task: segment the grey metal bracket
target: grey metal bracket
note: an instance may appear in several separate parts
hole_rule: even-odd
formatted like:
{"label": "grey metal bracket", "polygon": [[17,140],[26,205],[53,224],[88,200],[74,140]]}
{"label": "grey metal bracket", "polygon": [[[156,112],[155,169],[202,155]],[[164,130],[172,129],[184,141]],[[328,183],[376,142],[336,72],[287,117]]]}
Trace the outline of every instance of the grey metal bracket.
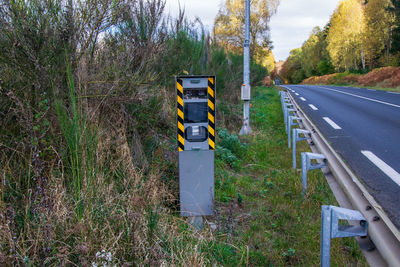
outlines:
{"label": "grey metal bracket", "polygon": [[[310,131],[296,128],[294,128],[293,131],[293,143],[292,147],[293,151],[293,169],[296,169],[296,144],[298,141],[302,141],[307,139],[306,135],[310,134]],[[301,137],[301,134],[305,135],[303,136],[305,137]]]}
{"label": "grey metal bracket", "polygon": [[287,122],[288,124],[287,128],[288,126],[288,148],[292,147],[291,146],[291,132],[292,126],[294,126],[299,125],[299,121],[301,121],[301,118],[300,118],[296,116],[289,116]]}
{"label": "grey metal bracket", "polygon": [[282,95],[281,98],[281,102],[282,110],[284,111],[286,107],[285,108],[285,104],[291,104],[291,100],[285,95]]}
{"label": "grey metal bracket", "polygon": [[290,104],[292,106],[290,99],[286,98],[282,98],[281,101],[282,110],[284,111],[286,107],[285,105]]}
{"label": "grey metal bracket", "polygon": [[[321,220],[321,267],[330,267],[330,247],[332,238],[349,237],[363,236],[367,236],[368,223],[364,217],[359,211],[346,209],[341,207],[322,205]],[[359,221],[359,225],[340,225],[339,220]]]}
{"label": "grey metal bracket", "polygon": [[[292,108],[286,108],[285,113],[285,129],[287,134],[288,132],[288,119],[292,112],[294,116],[294,114],[296,110]],[[292,105],[291,103],[290,105]]]}
{"label": "grey metal bracket", "polygon": [[[307,188],[307,173],[309,170],[320,169],[326,167],[326,157],[322,154],[313,153],[309,152],[303,152],[301,153],[302,173],[302,190],[303,196],[305,196]],[[323,161],[322,163],[312,164],[310,161],[314,159],[318,161]]]}
{"label": "grey metal bracket", "polygon": [[283,104],[284,100],[290,100],[289,97],[288,97],[286,92],[282,91],[279,92],[279,93],[281,100],[281,104]]}
{"label": "grey metal bracket", "polygon": [[291,103],[283,102],[282,107],[282,109],[284,117],[284,122],[286,126],[287,120],[287,109],[292,108],[293,108],[293,104]]}

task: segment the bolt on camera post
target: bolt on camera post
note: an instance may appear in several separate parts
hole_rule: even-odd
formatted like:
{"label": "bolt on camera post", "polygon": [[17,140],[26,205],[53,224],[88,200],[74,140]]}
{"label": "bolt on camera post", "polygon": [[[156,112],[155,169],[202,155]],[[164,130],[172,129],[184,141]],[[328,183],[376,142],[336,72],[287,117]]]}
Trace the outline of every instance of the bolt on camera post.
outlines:
{"label": "bolt on camera post", "polygon": [[177,130],[179,165],[180,208],[181,216],[190,217],[193,225],[199,228],[203,226],[202,216],[213,215],[214,189],[214,162],[215,140],[215,76],[178,76],[176,80],[177,104]]}

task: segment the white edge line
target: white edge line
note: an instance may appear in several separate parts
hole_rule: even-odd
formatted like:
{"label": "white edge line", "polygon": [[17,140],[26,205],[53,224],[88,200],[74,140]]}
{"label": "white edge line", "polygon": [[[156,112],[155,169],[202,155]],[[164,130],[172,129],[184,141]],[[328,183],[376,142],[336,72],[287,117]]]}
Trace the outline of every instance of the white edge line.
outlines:
{"label": "white edge line", "polygon": [[310,108],[314,110],[318,110],[319,109],[312,104],[309,104]]}
{"label": "white edge line", "polygon": [[382,101],[361,96],[345,92],[338,90],[333,89],[319,86],[317,86],[317,87],[328,90],[335,91],[340,93],[349,95],[360,98],[375,102],[391,106],[395,107],[400,108],[400,105],[398,105]]}
{"label": "white edge line", "polygon": [[366,157],[373,163],[382,171],[389,177],[398,185],[400,186],[400,174],[390,166],[387,164],[382,160],[376,156],[373,152],[365,150],[361,151],[361,153]]}
{"label": "white edge line", "polygon": [[334,122],[328,117],[323,117],[323,119],[335,129],[338,130],[342,129],[341,127]]}
{"label": "white edge line", "polygon": [[395,92],[387,91],[387,93],[392,94],[400,94],[400,92]]}

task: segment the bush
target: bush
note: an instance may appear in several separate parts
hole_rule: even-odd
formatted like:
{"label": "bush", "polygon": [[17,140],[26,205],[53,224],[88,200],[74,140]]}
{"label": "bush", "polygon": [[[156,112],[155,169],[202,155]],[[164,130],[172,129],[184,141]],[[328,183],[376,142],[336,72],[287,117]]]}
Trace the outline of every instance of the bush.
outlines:
{"label": "bush", "polygon": [[230,151],[239,157],[242,155],[246,148],[246,144],[241,143],[238,136],[235,134],[230,134],[226,129],[222,129],[218,131],[218,135],[220,139],[218,143],[218,146],[220,146]]}

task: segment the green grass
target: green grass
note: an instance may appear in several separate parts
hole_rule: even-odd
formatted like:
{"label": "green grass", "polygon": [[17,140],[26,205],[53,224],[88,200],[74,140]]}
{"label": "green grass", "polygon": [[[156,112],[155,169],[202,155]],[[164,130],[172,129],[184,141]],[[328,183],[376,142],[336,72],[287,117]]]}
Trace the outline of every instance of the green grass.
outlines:
{"label": "green grass", "polygon": [[[309,172],[309,183],[306,198],[302,199],[301,188],[301,173],[291,169],[291,152],[287,147],[287,136],[285,132],[279,98],[277,90],[273,88],[259,87],[254,90],[251,113],[252,135],[238,138],[236,134],[230,134],[224,129],[219,130],[218,147],[216,161],[215,193],[217,214],[209,219],[218,225],[214,240],[200,249],[212,262],[223,265],[235,266],[242,265],[265,266],[319,266],[320,248],[320,221],[321,205],[338,205],[321,171],[317,170]],[[331,251],[332,266],[367,266],[355,239],[333,239]],[[298,146],[298,152],[310,150],[304,142]]]}

